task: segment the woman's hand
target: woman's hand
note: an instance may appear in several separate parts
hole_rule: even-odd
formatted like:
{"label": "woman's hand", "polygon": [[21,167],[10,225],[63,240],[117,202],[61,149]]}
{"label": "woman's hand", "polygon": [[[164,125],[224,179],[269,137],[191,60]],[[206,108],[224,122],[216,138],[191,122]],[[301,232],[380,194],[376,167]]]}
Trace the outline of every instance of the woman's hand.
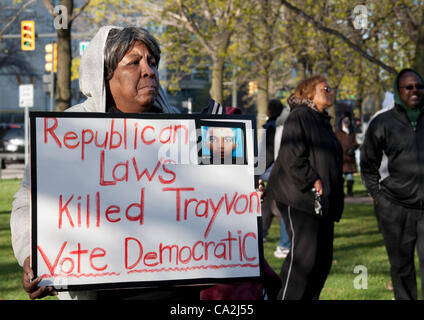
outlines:
{"label": "woman's hand", "polygon": [[261,203],[263,202],[265,194],[265,188],[263,182],[262,178],[261,180],[260,178],[258,181],[259,187],[258,185],[258,190],[260,194]]}
{"label": "woman's hand", "polygon": [[57,295],[57,291],[51,286],[45,287],[47,286],[38,287],[38,285],[42,279],[40,276],[33,280],[34,276],[33,271],[30,264],[30,257],[27,257],[24,262],[23,269],[23,273],[22,282],[24,290],[26,291],[31,299],[40,299],[46,296],[50,296]]}
{"label": "woman's hand", "polygon": [[322,195],[322,183],[320,179],[319,179],[315,181],[314,186],[315,190],[321,195]]}

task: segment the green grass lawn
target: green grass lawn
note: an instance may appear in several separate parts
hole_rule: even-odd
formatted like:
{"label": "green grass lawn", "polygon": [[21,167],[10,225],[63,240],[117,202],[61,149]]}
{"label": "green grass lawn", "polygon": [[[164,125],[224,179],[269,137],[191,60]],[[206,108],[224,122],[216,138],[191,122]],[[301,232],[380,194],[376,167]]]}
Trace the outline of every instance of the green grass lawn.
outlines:
{"label": "green grass lawn", "polygon": [[10,213],[13,196],[19,187],[19,180],[2,180],[0,183],[0,299],[26,299],[27,295],[23,290],[21,284],[22,270],[15,259],[11,245],[10,232]]}
{"label": "green grass lawn", "polygon": [[[393,296],[387,256],[377,225],[372,206],[365,204],[347,204],[341,221],[336,224],[335,230],[334,253],[333,266],[321,295],[321,299],[334,300],[356,299],[361,300],[367,299],[374,300],[391,300]],[[13,196],[19,186],[19,180],[2,180],[0,184],[0,299],[29,299],[21,286],[21,278],[22,272],[13,254],[10,237],[10,213]],[[274,270],[279,273],[283,260],[274,257],[273,252],[279,237],[279,223],[274,219],[267,241],[264,245],[265,257]],[[355,289],[355,279],[358,275],[363,276],[364,272],[354,274],[355,266],[366,267],[367,275],[367,289]],[[358,175],[355,186],[355,196],[366,194]],[[417,274],[419,289],[420,291],[419,275]],[[361,286],[365,282],[359,282]],[[418,262],[416,264],[418,271]]]}

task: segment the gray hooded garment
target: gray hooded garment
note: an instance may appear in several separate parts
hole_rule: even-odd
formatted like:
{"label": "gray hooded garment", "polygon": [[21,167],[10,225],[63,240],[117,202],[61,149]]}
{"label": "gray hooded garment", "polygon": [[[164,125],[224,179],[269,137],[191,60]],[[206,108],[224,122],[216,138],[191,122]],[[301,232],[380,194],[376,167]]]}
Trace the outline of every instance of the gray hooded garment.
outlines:
{"label": "gray hooded garment", "polygon": [[[69,112],[106,112],[106,91],[104,77],[104,49],[107,37],[111,29],[122,29],[121,27],[111,26],[106,26],[99,29],[99,30],[90,42],[81,60],[79,72],[79,82],[80,90],[88,98],[82,103],[65,110]],[[14,197],[10,222],[12,238],[12,245],[15,256],[20,266],[23,266],[24,261],[30,254],[30,181],[29,166],[26,166],[21,185]],[[154,105],[163,111],[163,113],[179,113],[179,110],[169,105],[164,91],[160,85],[159,92]],[[75,291],[73,292],[59,292],[59,299],[95,299],[96,291]]]}

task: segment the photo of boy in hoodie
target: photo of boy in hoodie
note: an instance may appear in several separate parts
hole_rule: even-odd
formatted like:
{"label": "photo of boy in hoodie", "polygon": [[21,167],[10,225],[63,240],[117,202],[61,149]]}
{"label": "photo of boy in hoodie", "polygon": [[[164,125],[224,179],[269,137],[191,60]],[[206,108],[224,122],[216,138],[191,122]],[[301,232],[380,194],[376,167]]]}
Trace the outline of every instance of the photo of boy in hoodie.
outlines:
{"label": "photo of boy in hoodie", "polygon": [[243,138],[242,140],[243,133],[241,128],[206,126],[201,126],[202,138],[202,164],[244,164]]}

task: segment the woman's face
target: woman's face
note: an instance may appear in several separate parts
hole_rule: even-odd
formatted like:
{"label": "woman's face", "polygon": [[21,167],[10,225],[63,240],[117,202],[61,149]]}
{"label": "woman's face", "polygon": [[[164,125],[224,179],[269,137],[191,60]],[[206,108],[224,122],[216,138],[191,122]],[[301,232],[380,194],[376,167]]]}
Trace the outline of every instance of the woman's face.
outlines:
{"label": "woman's face", "polygon": [[145,44],[137,40],[118,64],[109,83],[110,92],[117,108],[121,111],[127,113],[140,113],[149,111],[153,104],[158,93],[159,84],[157,67],[157,63],[154,57],[150,52]]}
{"label": "woman's face", "polygon": [[333,91],[327,82],[321,82],[316,85],[315,89],[315,93],[313,101],[314,103],[317,107],[320,112],[324,111],[326,108],[330,107],[333,103],[332,99],[333,93]]}

